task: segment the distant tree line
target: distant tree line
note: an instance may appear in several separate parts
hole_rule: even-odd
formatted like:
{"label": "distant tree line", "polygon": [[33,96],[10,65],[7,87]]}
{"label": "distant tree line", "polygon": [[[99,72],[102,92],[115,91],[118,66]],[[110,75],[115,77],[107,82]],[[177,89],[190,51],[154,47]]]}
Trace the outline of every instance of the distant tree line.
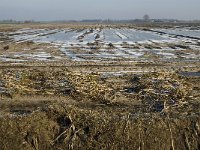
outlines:
{"label": "distant tree line", "polygon": [[19,21],[11,19],[7,19],[9,20],[0,20],[0,23],[37,23],[37,22],[33,20],[29,20]]}
{"label": "distant tree line", "polygon": [[17,21],[12,19],[6,20],[0,20],[0,23],[28,23],[26,24],[31,23],[62,23],[75,22],[79,23],[77,22],[90,23],[143,23],[147,22],[158,23],[200,23],[200,20],[186,21],[182,20],[170,19],[151,19],[149,15],[147,14],[145,15],[144,15],[142,19],[131,19],[121,20],[105,19],[92,19],[76,20],[62,20],[46,21],[40,21],[40,22],[32,20]]}

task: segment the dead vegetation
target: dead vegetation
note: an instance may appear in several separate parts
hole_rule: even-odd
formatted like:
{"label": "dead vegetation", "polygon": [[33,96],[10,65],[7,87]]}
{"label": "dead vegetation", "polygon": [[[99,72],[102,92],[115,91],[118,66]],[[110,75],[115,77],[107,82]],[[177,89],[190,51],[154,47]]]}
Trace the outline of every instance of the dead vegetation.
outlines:
{"label": "dead vegetation", "polygon": [[188,99],[192,99],[191,93],[193,89],[187,78],[182,76],[175,73],[170,73],[166,72],[160,73],[149,73],[142,75],[134,75],[124,76],[116,82],[120,82],[121,79],[126,80],[129,86],[122,82],[118,84],[114,84],[115,78],[109,81],[109,77],[104,78],[101,74],[95,73],[85,73],[71,72],[65,69],[62,70],[58,69],[50,69],[49,67],[49,71],[45,70],[32,69],[26,70],[3,70],[0,74],[1,78],[0,83],[0,91],[2,97],[8,97],[12,98],[18,95],[36,95],[51,96],[55,95],[60,96],[71,96],[78,101],[91,101],[99,103],[103,103],[107,104],[111,103],[120,102],[115,95],[119,94],[126,96],[134,95],[130,97],[141,102],[147,109],[149,111],[161,112],[162,111],[168,109],[168,107],[172,107],[187,103]]}
{"label": "dead vegetation", "polygon": [[59,73],[55,72],[48,72],[36,70],[31,70],[25,71],[27,70],[21,71],[15,71],[10,70],[2,72],[1,77],[2,87],[0,88],[5,89],[1,91],[2,96],[3,95],[9,95],[12,97],[17,94],[24,95],[35,95],[33,94],[40,95],[52,95],[56,94],[59,95],[63,95],[70,94],[70,93],[73,89],[68,81],[64,75],[64,73],[61,79]]}
{"label": "dead vegetation", "polygon": [[21,95],[42,95],[46,96],[51,95],[56,95],[61,96],[72,95],[81,101],[81,98],[85,100],[87,99],[100,102],[104,102],[109,101],[107,97],[112,94],[112,90],[101,78],[100,74],[89,74],[73,73],[66,70],[58,71],[53,70],[48,72],[49,71],[35,70],[26,70],[18,71],[6,70],[1,73],[1,91],[0,91],[2,96],[9,97],[13,98],[14,96]]}
{"label": "dead vegetation", "polygon": [[170,73],[164,72],[162,73],[155,73],[147,74],[140,76],[135,76],[131,79],[132,85],[132,87],[127,88],[126,91],[130,93],[135,93],[140,101],[146,106],[148,111],[154,111],[158,112],[165,111],[171,107],[174,107],[179,106],[183,104],[188,103],[188,97],[192,98],[191,93],[192,89],[192,85],[188,82],[186,77],[181,76],[174,73]]}
{"label": "dead vegetation", "polygon": [[76,92],[78,92],[84,99],[88,99],[101,102],[109,102],[108,96],[109,97],[113,93],[113,89],[110,88],[108,84],[106,84],[104,80],[103,81],[100,75],[100,74],[95,73],[91,74],[85,74],[75,73],[71,74],[72,73],[68,74],[68,78],[69,80],[75,88]]}
{"label": "dead vegetation", "polygon": [[[200,126],[199,117],[199,111],[200,106],[199,99],[194,99],[192,93],[194,89],[188,78],[174,73],[162,72],[164,73],[149,73],[138,75],[125,75],[121,77],[102,77],[102,75],[97,73],[89,73],[83,74],[76,72],[71,72],[66,69],[54,69],[48,68],[46,69],[5,69],[1,71],[1,101],[5,101],[4,107],[1,107],[0,120],[0,148],[5,150],[10,149],[34,150],[57,149],[63,150],[70,149],[109,149],[113,150],[120,149],[172,149],[199,149]],[[39,96],[49,98],[54,96],[57,101],[38,102],[33,105],[23,100],[23,104],[19,102],[16,105],[14,99],[21,97],[32,97],[39,98]],[[115,101],[112,96],[117,93],[123,95],[131,101],[139,101],[137,105],[123,101],[117,97]],[[10,104],[10,110],[6,110],[6,101],[10,94],[12,105]],[[114,83],[119,80],[119,84]]]}
{"label": "dead vegetation", "polygon": [[170,118],[157,114],[138,116],[131,114],[131,109],[123,109],[119,107],[116,108],[107,106],[100,106],[92,107],[88,105],[84,106],[79,104],[71,105],[61,102],[61,103],[52,104],[45,108],[41,111],[33,113],[25,117],[19,116],[1,118],[0,127],[1,131],[0,136],[0,147],[3,149],[24,149],[28,150],[51,149],[60,149],[64,150],[69,149],[112,149],[112,150],[124,148],[125,149],[188,149],[199,149],[199,135],[200,131],[198,127],[200,126],[198,117],[182,118]]}

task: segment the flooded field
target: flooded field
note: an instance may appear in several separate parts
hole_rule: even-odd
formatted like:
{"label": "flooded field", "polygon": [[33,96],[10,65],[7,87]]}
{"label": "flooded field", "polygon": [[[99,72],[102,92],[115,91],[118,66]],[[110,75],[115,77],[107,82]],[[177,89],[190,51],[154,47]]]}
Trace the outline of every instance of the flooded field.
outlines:
{"label": "flooded field", "polygon": [[[192,149],[196,150],[200,148],[200,110],[200,25],[196,24],[187,25],[173,24],[168,26],[158,25],[114,25],[56,24],[20,24],[16,25],[0,25],[0,130],[0,149],[33,149],[37,150],[42,149],[120,149],[122,145],[126,149]],[[15,141],[11,146],[11,141]]]}

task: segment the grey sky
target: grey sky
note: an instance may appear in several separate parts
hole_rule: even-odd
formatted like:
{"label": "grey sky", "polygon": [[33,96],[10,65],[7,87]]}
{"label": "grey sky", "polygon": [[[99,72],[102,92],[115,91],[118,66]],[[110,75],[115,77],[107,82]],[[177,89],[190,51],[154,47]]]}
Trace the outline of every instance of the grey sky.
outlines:
{"label": "grey sky", "polygon": [[149,14],[151,18],[163,18],[184,19],[191,20],[196,19],[200,19],[200,0],[0,0],[0,20],[7,19],[25,20],[29,19],[40,20],[66,20],[77,19],[75,20],[84,19],[130,19],[141,18],[145,14]]}

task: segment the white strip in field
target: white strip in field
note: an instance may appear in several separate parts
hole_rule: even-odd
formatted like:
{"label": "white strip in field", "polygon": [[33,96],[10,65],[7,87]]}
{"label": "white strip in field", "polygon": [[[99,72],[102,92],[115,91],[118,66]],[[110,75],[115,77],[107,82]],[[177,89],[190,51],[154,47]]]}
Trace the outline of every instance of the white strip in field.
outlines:
{"label": "white strip in field", "polygon": [[79,42],[78,38],[82,36],[82,40],[86,42],[94,42],[97,38],[98,36],[98,39],[104,40],[105,43],[112,42],[116,43],[123,42],[135,42],[149,40],[167,40],[171,39],[167,37],[162,37],[153,33],[131,29],[112,29],[107,28],[109,29],[101,29],[103,30],[98,29],[94,29],[91,31],[87,30],[87,29],[79,31],[78,30],[66,29],[61,30],[59,29],[50,30],[48,29],[31,29],[21,30],[14,32],[10,33],[9,36],[14,38],[15,41],[20,42],[31,40],[39,42],[53,42],[57,41],[65,43],[66,42],[77,43]]}
{"label": "white strip in field", "polygon": [[[159,57],[162,59],[177,59],[177,54],[184,56],[181,58],[193,58],[194,53],[188,54],[179,53],[176,51],[184,50],[184,46],[190,49],[198,51],[200,48],[200,40],[196,39],[200,36],[200,30],[183,29],[158,29],[146,30],[140,29],[118,28],[111,28],[77,29],[73,29],[69,28],[65,29],[33,29],[27,28],[12,32],[7,35],[15,42],[19,43],[28,41],[32,41],[38,43],[49,43],[60,49],[60,50],[66,58],[75,61],[99,61],[128,60],[143,60],[147,59],[151,57]],[[27,55],[22,55],[28,58],[33,57],[33,59],[42,60],[53,60],[51,54],[41,52],[37,54]],[[197,55],[195,58],[199,58],[199,54],[195,53]],[[182,35],[180,36],[174,36],[176,35]]]}

